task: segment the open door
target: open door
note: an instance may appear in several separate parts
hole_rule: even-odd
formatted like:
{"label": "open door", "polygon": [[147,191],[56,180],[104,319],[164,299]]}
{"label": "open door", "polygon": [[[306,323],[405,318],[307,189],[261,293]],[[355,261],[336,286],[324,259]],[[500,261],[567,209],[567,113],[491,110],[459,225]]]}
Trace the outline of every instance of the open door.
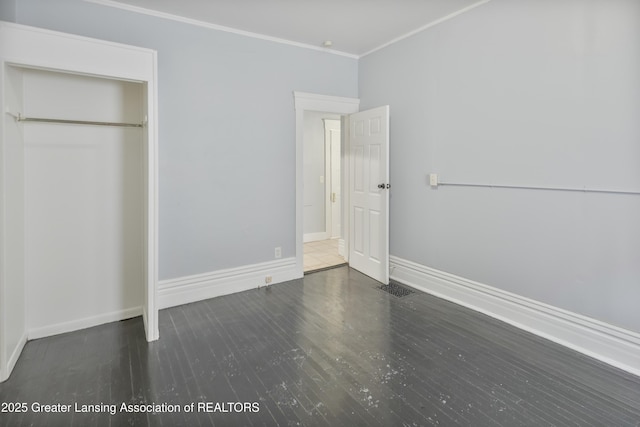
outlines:
{"label": "open door", "polygon": [[384,284],[389,283],[389,109],[388,105],[350,115],[349,198],[350,241],[349,248],[349,264],[353,268]]}

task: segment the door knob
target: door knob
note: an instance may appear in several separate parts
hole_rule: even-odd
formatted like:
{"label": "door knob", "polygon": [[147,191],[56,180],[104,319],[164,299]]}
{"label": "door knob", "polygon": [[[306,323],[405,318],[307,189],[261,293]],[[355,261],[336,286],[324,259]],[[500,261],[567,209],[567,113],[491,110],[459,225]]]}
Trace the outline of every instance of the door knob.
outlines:
{"label": "door knob", "polygon": [[378,187],[380,189],[386,189],[384,188],[388,189],[390,188],[390,184],[386,184],[382,183],[383,184],[378,184],[377,188]]}

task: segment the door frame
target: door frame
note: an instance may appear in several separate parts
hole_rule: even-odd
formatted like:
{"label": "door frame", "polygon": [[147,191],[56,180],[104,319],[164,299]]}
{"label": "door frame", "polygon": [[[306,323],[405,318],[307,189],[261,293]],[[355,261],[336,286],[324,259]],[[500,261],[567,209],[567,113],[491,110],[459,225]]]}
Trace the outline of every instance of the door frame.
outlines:
{"label": "door frame", "polygon": [[[335,216],[333,213],[333,206],[332,195],[334,188],[333,171],[334,163],[332,159],[333,151],[333,146],[330,142],[329,136],[331,131],[330,126],[329,122],[337,122],[342,141],[341,119],[323,119],[325,148],[324,156],[325,162],[325,225],[326,239],[333,239],[333,229],[335,221]],[[342,156],[340,156],[340,178],[342,175]],[[340,180],[340,190],[342,190],[342,178]],[[340,211],[342,211],[342,205],[340,205]],[[340,237],[342,237],[342,233],[340,229]],[[341,153],[343,149],[340,147]],[[340,212],[341,217],[342,212]]]}
{"label": "door frame", "polygon": [[[313,111],[330,113],[345,116],[359,111],[360,100],[356,98],[341,97],[294,91],[294,102],[296,117],[296,189],[295,216],[296,230],[295,237],[296,257],[295,276],[300,279],[304,274],[304,252],[303,239],[304,197],[303,188],[304,178],[303,174],[304,124],[304,111]],[[348,152],[348,140],[345,136],[346,132],[341,132],[343,140],[342,153]],[[343,238],[348,239],[348,227],[343,220],[342,229]],[[349,164],[343,158],[341,173],[344,179],[345,171]],[[343,207],[349,203],[344,200],[345,195],[343,190]],[[343,130],[345,125],[342,119]]]}

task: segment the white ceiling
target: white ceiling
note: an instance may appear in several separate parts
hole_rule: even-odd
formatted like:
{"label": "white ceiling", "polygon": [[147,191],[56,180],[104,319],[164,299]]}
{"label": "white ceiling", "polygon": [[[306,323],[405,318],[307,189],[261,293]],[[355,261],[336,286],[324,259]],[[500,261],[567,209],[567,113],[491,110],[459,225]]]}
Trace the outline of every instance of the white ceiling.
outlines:
{"label": "white ceiling", "polygon": [[317,47],[322,47],[324,40],[332,40],[332,49],[353,55],[360,56],[451,15],[456,14],[476,5],[485,3],[490,0],[178,0],[88,0],[100,3],[145,9],[192,20]]}

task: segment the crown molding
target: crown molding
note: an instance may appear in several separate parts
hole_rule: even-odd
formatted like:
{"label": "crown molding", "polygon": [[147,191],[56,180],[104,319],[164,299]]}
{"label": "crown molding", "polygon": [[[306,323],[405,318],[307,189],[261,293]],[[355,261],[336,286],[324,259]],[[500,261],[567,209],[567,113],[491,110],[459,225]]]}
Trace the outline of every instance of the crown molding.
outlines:
{"label": "crown molding", "polygon": [[358,55],[299,42],[252,32],[237,29],[181,16],[177,15],[122,3],[112,0],[82,0],[86,2],[108,7],[116,8],[132,12],[156,17],[214,30],[231,33],[252,38],[288,45],[296,47],[318,51],[354,59],[359,59]]}
{"label": "crown molding", "polygon": [[425,25],[407,33],[403,35],[393,39],[363,54],[358,56],[358,58],[362,58],[377,51],[424,31],[437,25],[447,21],[467,12],[477,7],[486,4],[492,0],[482,0],[478,2],[429,23]]}

